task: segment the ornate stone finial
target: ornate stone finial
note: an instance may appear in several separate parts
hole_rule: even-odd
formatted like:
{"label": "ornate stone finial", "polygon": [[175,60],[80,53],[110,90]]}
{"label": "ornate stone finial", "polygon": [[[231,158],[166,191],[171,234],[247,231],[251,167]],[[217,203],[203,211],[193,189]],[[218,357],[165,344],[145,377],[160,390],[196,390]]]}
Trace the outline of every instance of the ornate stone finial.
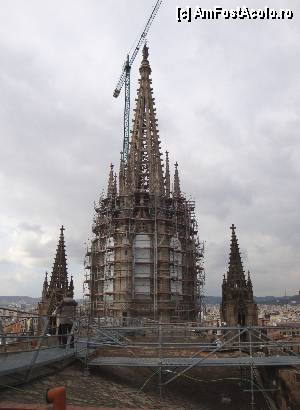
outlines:
{"label": "ornate stone finial", "polygon": [[166,160],[165,177],[165,190],[167,198],[171,197],[170,196],[170,176],[169,159],[169,154],[167,150],[166,153]]}
{"label": "ornate stone finial", "polygon": [[116,197],[117,195],[117,176],[115,172],[114,177],[113,192],[113,196]]}
{"label": "ornate stone finial", "polygon": [[176,160],[175,166],[174,183],[173,195],[175,198],[179,198],[181,195],[180,182],[178,168],[178,163]]}
{"label": "ornate stone finial", "polygon": [[73,276],[71,276],[71,277],[68,290],[67,294],[68,296],[73,298],[74,296],[74,289]]}
{"label": "ornate stone finial", "polygon": [[45,274],[44,285],[43,283],[44,288],[47,288],[48,286],[48,273],[46,270]]}
{"label": "ornate stone finial", "polygon": [[125,170],[124,155],[122,151],[120,153],[120,157],[119,174],[119,194],[121,195],[125,193]]}
{"label": "ornate stone finial", "polygon": [[247,276],[247,282],[248,286],[251,286],[252,288],[252,283],[249,269],[247,273],[248,278]]}
{"label": "ornate stone finial", "polygon": [[42,300],[46,299],[47,298],[48,284],[48,273],[46,270],[45,275],[45,277],[43,285],[42,294]]}
{"label": "ornate stone finial", "polygon": [[146,43],[145,42],[143,49],[143,60],[148,60],[149,53],[149,49]]}
{"label": "ornate stone finial", "polygon": [[114,166],[111,162],[110,167],[110,169],[108,181],[107,196],[107,197],[111,197],[113,193],[114,177]]}

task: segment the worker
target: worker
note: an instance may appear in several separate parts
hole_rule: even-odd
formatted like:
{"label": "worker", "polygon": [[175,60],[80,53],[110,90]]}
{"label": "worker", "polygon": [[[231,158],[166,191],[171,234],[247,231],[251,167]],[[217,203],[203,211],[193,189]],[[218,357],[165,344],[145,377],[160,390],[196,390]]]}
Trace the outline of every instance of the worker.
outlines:
{"label": "worker", "polygon": [[[71,293],[67,293],[67,294],[59,304],[56,309],[56,314],[58,330],[58,335],[59,343],[62,347],[66,346],[68,340],[68,336],[70,335],[73,325],[74,320],[76,315],[76,309],[77,303],[72,297]],[[72,335],[70,345],[70,347],[74,348],[74,335]]]}

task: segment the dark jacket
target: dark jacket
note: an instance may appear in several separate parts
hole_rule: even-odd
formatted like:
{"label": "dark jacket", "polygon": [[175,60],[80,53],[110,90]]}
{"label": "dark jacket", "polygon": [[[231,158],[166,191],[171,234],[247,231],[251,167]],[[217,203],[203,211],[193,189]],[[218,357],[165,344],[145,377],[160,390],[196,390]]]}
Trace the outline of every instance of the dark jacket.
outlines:
{"label": "dark jacket", "polygon": [[59,304],[56,309],[57,323],[57,327],[61,324],[73,324],[73,321],[76,315],[76,309],[77,303],[73,298],[69,297],[64,297],[62,301]]}

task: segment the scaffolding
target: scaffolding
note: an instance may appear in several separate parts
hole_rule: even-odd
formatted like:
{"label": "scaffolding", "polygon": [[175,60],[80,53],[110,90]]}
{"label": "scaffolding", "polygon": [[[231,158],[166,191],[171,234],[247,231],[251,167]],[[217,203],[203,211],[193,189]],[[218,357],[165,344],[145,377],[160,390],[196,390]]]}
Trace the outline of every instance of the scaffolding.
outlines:
{"label": "scaffolding", "polygon": [[[128,320],[121,322],[109,323],[92,317],[83,310],[79,316],[73,318],[74,324],[71,332],[67,334],[68,338],[65,350],[59,348],[57,336],[47,335],[48,321],[47,316],[17,311],[18,320],[43,319],[43,330],[37,334],[29,327],[18,332],[9,332],[7,325],[12,318],[11,313],[6,314],[7,308],[1,308],[0,317],[5,325],[0,334],[0,360],[1,364],[0,375],[1,383],[9,386],[30,381],[35,377],[57,371],[77,358],[83,363],[83,371],[88,376],[88,369],[94,367],[140,367],[147,368],[149,373],[142,388],[146,386],[149,380],[154,378],[161,395],[166,386],[184,377],[194,379],[197,369],[207,367],[238,368],[240,372],[239,384],[248,397],[250,408],[255,409],[258,395],[262,395],[272,409],[277,409],[271,393],[279,391],[280,382],[274,384],[275,372],[270,380],[264,376],[265,369],[286,369],[293,372],[293,366],[300,366],[300,342],[297,338],[286,339],[287,330],[292,336],[293,326],[280,326],[224,327],[200,326],[195,322],[159,323],[144,323],[138,320]],[[75,336],[74,346],[71,346],[71,337]],[[280,332],[281,338],[277,337]]]}
{"label": "scaffolding", "polygon": [[203,308],[205,273],[203,267],[204,244],[198,240],[198,230],[195,214],[195,202],[182,196],[178,198],[168,198],[164,195],[150,195],[146,192],[140,192],[133,197],[129,195],[116,195],[113,200],[103,196],[96,207],[93,228],[94,236],[86,252],[85,298],[93,315],[100,317],[139,317],[157,321],[168,319],[172,321],[189,320],[201,320]]}
{"label": "scaffolding", "polygon": [[[198,237],[198,230],[195,214],[195,203],[183,194],[180,187],[178,164],[176,162],[172,190],[168,152],[164,165],[161,159],[160,142],[152,84],[148,47],[143,48],[143,59],[140,69],[140,75],[130,143],[127,155],[121,154],[118,181],[112,163],[109,172],[107,195],[102,195],[95,209],[95,216],[92,229],[94,236],[88,251],[87,274],[87,283],[92,315],[101,317],[138,318],[159,321],[195,320],[201,318],[203,291],[205,277],[202,265],[203,253]],[[107,241],[114,241],[111,252],[107,247]]]}

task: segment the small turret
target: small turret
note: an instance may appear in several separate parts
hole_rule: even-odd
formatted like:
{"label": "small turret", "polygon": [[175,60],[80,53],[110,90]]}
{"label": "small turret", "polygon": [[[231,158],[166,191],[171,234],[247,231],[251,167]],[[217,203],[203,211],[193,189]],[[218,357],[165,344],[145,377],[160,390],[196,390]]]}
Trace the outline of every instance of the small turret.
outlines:
{"label": "small turret", "polygon": [[68,290],[68,296],[73,298],[74,296],[74,289],[73,276],[71,276],[71,277]]}
{"label": "small turret", "polygon": [[116,197],[118,192],[117,191],[117,176],[115,172],[114,177],[113,190],[112,194],[114,198]]}
{"label": "small turret", "polygon": [[110,164],[110,168],[108,181],[107,196],[109,198],[111,198],[113,196],[114,184],[114,168],[113,164]]}
{"label": "small turret", "polygon": [[170,196],[170,175],[169,158],[169,154],[167,150],[166,153],[166,160],[165,177],[165,187],[166,197],[169,198]]}
{"label": "small turret", "polygon": [[250,275],[250,271],[248,270],[247,274],[248,274],[247,282],[247,286],[252,289],[252,283]]}
{"label": "small turret", "polygon": [[125,170],[125,165],[123,156],[123,152],[120,153],[121,155],[119,169],[119,194],[122,195],[125,193],[125,185],[126,181]]}
{"label": "small turret", "polygon": [[48,287],[48,273],[46,270],[45,275],[45,277],[43,285],[42,295],[42,299],[45,299],[47,297]]}
{"label": "small turret", "polygon": [[180,182],[178,168],[178,164],[176,161],[175,165],[174,182],[173,193],[173,197],[176,198],[180,198],[181,196]]}

